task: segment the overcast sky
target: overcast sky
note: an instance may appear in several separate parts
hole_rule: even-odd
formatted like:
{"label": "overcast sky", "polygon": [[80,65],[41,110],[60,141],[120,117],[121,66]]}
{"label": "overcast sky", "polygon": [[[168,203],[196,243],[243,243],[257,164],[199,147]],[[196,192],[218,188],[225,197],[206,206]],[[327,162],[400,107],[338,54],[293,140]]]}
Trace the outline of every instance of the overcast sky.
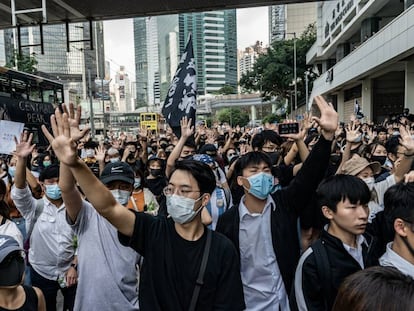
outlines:
{"label": "overcast sky", "polygon": [[[133,33],[133,24],[132,19],[123,19],[125,20],[104,21],[105,59],[110,62],[111,74],[113,78],[120,65],[124,65],[131,80],[135,80],[134,50]],[[262,41],[264,45],[267,45],[269,40],[268,35],[268,7],[257,7],[259,8],[237,9],[237,26],[238,48],[243,49],[248,46],[255,44],[257,40]]]}

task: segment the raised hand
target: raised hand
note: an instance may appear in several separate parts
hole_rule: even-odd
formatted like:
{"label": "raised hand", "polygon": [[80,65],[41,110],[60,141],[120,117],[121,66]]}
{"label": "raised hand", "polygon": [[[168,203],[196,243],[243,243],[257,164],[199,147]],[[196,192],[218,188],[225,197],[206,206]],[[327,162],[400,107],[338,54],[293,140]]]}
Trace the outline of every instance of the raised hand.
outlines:
{"label": "raised hand", "polygon": [[20,136],[19,142],[15,136],[14,138],[16,145],[16,149],[13,154],[14,155],[21,158],[27,158],[33,152],[35,145],[36,144],[31,144],[33,138],[33,134],[32,133],[28,134],[28,131],[23,131]]}
{"label": "raised hand", "polygon": [[140,137],[145,139],[146,137],[147,139],[148,132],[147,128],[143,126],[139,131],[139,133],[138,133]]}
{"label": "raised hand", "polygon": [[77,145],[71,135],[71,130],[67,113],[61,113],[58,108],[55,111],[55,115],[51,115],[51,123],[53,135],[50,133],[44,125],[42,125],[42,130],[45,136],[51,144],[55,154],[61,162],[69,166],[76,166],[78,158],[77,153]]}
{"label": "raised hand", "polygon": [[68,120],[70,128],[70,132],[71,136],[74,141],[78,141],[84,137],[88,133],[90,129],[89,126],[88,126],[81,130],[79,127],[80,123],[81,113],[81,106],[77,106],[76,113],[75,111],[73,103],[69,103],[69,112],[67,109],[66,105],[62,105],[63,111],[65,113],[68,115]]}
{"label": "raised hand", "polygon": [[414,141],[410,133],[406,128],[404,125],[400,125],[399,129],[401,137],[399,140],[401,145],[405,147],[406,149],[405,154],[409,156],[414,155]]}
{"label": "raised hand", "polygon": [[181,130],[181,136],[185,138],[187,138],[193,135],[194,133],[194,126],[191,125],[192,119],[187,119],[187,117],[185,116],[180,120]]}
{"label": "raised hand", "polygon": [[350,143],[358,142],[358,140],[360,140],[362,133],[358,130],[360,130],[360,126],[355,126],[355,124],[353,124],[349,127],[348,125],[347,127],[345,131],[346,131],[346,141]]}
{"label": "raised hand", "polygon": [[331,103],[327,103],[322,96],[319,95],[315,97],[315,101],[322,115],[318,118],[313,116],[312,119],[318,123],[322,130],[322,134],[324,135],[325,139],[331,140],[334,138],[335,132],[337,128],[339,119],[338,114],[333,107]]}
{"label": "raised hand", "polygon": [[95,157],[98,162],[103,162],[105,160],[106,150],[102,145],[101,145],[96,148],[95,149]]}

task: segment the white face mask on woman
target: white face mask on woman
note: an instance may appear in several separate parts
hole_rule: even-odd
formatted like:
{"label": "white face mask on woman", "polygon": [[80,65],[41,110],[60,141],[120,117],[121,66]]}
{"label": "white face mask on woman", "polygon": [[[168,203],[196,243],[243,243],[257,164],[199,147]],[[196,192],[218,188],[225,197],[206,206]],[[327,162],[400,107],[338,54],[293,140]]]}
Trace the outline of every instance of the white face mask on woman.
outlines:
{"label": "white face mask on woman", "polygon": [[113,189],[115,190],[111,190],[111,192],[117,202],[122,205],[125,206],[127,205],[131,194],[130,191],[117,189]]}
{"label": "white face mask on woman", "polygon": [[375,181],[374,177],[369,177],[362,179],[367,185],[370,191],[372,191],[374,189]]}

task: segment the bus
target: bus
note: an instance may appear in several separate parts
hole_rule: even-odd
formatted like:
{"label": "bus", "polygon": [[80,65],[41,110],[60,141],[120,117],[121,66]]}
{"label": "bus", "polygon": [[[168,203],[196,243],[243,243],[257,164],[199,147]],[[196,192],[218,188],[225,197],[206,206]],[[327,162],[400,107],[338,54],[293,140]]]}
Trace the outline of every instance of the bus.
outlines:
{"label": "bus", "polygon": [[164,127],[165,121],[164,117],[161,114],[153,112],[142,112],[144,113],[140,113],[140,127],[142,128],[146,128],[149,130],[154,131],[158,133],[162,132],[166,129]]}
{"label": "bus", "polygon": [[41,132],[41,125],[43,124],[50,128],[50,116],[54,113],[54,109],[63,102],[63,84],[35,75],[17,71],[4,67],[0,67],[0,120],[6,120],[24,123],[27,130],[33,134],[33,142],[40,146],[48,146],[48,142]]}

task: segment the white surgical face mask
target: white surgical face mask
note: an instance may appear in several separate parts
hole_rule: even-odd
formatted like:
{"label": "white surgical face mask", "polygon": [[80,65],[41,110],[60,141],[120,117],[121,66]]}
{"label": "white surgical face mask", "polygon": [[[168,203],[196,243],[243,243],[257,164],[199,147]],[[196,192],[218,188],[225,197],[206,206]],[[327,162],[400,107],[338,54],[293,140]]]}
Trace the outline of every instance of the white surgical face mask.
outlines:
{"label": "white surgical face mask", "polygon": [[117,189],[113,189],[115,190],[111,190],[111,192],[117,202],[124,206],[126,206],[127,205],[131,194],[129,191]]}
{"label": "white surgical face mask", "polygon": [[201,210],[203,208],[202,206],[196,211],[193,210],[195,204],[198,200],[202,198],[202,197],[196,200],[177,195],[174,194],[166,197],[167,210],[169,214],[177,224],[183,224],[191,222]]}
{"label": "white surgical face mask", "polygon": [[374,187],[375,183],[375,181],[374,177],[370,177],[362,179],[367,185],[370,191],[372,191]]}
{"label": "white surgical face mask", "polygon": [[110,158],[110,162],[113,163],[119,162],[120,160],[120,158],[118,157],[114,158]]}

